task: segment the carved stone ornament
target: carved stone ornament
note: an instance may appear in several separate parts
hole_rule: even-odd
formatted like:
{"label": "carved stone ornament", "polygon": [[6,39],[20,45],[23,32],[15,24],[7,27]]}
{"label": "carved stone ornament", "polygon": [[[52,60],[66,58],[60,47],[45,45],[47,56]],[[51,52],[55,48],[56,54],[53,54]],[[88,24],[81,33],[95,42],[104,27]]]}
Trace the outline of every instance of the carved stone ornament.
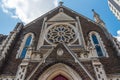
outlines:
{"label": "carved stone ornament", "polygon": [[60,47],[57,51],[57,55],[60,56],[62,56],[64,52]]}

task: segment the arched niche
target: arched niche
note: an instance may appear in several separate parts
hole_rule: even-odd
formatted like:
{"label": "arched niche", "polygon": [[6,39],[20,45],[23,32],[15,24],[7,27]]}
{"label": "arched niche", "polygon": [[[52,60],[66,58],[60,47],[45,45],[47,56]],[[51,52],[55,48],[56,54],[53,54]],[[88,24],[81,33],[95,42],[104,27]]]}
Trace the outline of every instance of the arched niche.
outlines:
{"label": "arched niche", "polygon": [[56,77],[62,75],[60,76],[67,80],[82,80],[82,79],[77,72],[68,66],[64,64],[60,63],[59,63],[57,64],[56,64],[47,69],[41,76],[40,74],[40,78],[39,76],[38,80],[54,80]]}

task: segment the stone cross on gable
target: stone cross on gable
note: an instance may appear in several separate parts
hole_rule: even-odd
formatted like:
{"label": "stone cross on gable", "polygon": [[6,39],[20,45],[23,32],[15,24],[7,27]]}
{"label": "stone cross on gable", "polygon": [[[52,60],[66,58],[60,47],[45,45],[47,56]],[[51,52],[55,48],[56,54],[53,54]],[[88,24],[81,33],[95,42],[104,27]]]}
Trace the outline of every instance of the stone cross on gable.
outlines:
{"label": "stone cross on gable", "polygon": [[63,4],[62,0],[61,2],[60,0],[59,5],[62,6]]}

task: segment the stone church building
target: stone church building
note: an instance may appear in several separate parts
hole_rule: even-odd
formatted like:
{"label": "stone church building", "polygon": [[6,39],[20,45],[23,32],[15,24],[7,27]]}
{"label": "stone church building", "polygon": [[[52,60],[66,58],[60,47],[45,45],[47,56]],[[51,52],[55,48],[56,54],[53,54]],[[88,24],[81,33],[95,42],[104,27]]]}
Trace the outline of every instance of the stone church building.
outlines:
{"label": "stone church building", "polygon": [[93,10],[92,11],[94,15],[94,21],[64,6],[61,1],[59,6],[43,15],[36,19],[26,25],[23,25],[23,23],[18,23],[14,29],[8,36],[0,35],[0,80],[120,80],[120,44],[107,30],[105,26],[105,24],[97,13]]}

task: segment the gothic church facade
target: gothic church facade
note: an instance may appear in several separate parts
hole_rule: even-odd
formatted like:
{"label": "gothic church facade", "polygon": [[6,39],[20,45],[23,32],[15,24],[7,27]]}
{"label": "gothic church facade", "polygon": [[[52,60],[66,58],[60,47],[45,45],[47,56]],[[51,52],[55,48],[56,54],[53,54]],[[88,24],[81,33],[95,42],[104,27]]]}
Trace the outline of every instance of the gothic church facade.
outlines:
{"label": "gothic church facade", "polygon": [[2,42],[0,46],[0,80],[120,80],[120,44],[116,39],[112,37],[105,27],[105,23],[101,20],[99,15],[93,10],[92,9],[94,16],[95,21],[92,20],[66,7],[62,5],[62,2],[59,6],[40,17],[38,18],[26,25],[21,24],[23,23],[18,23],[14,29],[7,37],[4,41],[2,39],[1,42]]}

